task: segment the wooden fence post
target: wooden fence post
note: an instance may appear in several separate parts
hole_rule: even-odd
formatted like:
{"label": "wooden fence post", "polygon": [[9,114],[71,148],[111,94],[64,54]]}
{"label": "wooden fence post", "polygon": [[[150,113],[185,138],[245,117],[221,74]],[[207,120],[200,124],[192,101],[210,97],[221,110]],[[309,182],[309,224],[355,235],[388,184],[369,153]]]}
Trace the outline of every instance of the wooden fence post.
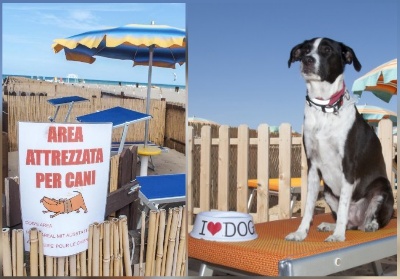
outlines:
{"label": "wooden fence post", "polygon": [[257,153],[257,179],[258,183],[257,192],[257,218],[256,222],[265,222],[269,221],[269,157],[269,151],[270,141],[269,130],[269,126],[265,124],[261,124],[258,128],[258,133],[257,146],[258,144]]}
{"label": "wooden fence post", "polygon": [[237,165],[237,211],[247,213],[248,211],[247,207],[248,193],[248,172],[249,150],[249,130],[247,125],[240,125],[238,128],[238,132]]}
{"label": "wooden fence post", "polygon": [[229,171],[230,149],[230,143],[229,126],[223,125],[219,129],[219,140],[218,163],[218,209],[220,210],[227,211],[229,208],[228,204],[229,196],[228,198],[229,188]]}
{"label": "wooden fence post", "polygon": [[201,130],[201,148],[200,171],[200,211],[210,211],[210,192],[211,170],[211,126],[203,126]]}
{"label": "wooden fence post", "polygon": [[186,205],[188,220],[188,226],[190,227],[188,231],[192,229],[191,228],[193,224],[193,210],[194,206],[193,201],[193,162],[194,142],[193,127],[188,125],[187,130],[187,152],[186,150],[187,158],[187,173],[186,177],[187,181],[186,201],[187,207]]}
{"label": "wooden fence post", "polygon": [[308,171],[307,158],[305,152],[303,140],[303,136],[302,138],[301,143],[301,191],[301,216],[303,216],[305,208],[308,188],[307,184],[308,178]]}
{"label": "wooden fence post", "polygon": [[279,219],[287,219],[291,217],[290,210],[290,204],[291,196],[290,192],[291,180],[291,127],[289,123],[285,123],[280,126],[279,131]]}
{"label": "wooden fence post", "polygon": [[382,152],[384,159],[386,167],[387,176],[389,180],[391,183],[392,187],[394,187],[394,183],[392,173],[393,151],[393,136],[392,125],[393,127],[391,120],[387,119],[383,119],[379,122],[378,127],[378,136],[380,140],[382,147]]}

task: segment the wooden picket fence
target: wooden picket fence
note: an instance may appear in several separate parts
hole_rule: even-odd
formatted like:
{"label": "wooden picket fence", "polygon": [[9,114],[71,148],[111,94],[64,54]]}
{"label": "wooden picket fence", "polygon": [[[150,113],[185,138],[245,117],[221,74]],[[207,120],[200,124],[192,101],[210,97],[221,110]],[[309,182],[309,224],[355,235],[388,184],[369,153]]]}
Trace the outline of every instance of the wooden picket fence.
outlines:
{"label": "wooden picket fence", "polygon": [[[302,143],[302,137],[293,137],[290,124],[282,124],[279,129],[279,137],[275,138],[270,137],[269,126],[262,123],[257,130],[257,137],[249,138],[249,129],[247,125],[238,126],[238,138],[229,138],[229,127],[224,125],[219,128],[219,138],[211,138],[211,126],[205,126],[201,127],[201,138],[195,138],[192,127],[188,126],[187,154],[188,158],[187,189],[187,197],[188,219],[189,226],[193,225],[195,215],[203,211],[216,210],[232,210],[229,195],[235,192],[236,196],[236,204],[232,207],[239,212],[248,212],[247,204],[249,195],[248,178],[254,178],[258,179],[257,198],[257,208],[255,213],[251,213],[256,223],[269,221],[269,197],[268,182],[270,177],[269,170],[270,146],[279,145],[279,192],[278,197],[279,219],[290,218],[290,204],[291,196],[290,191],[292,146],[301,145],[301,196],[305,197],[307,193],[307,163]],[[392,171],[393,153],[393,145],[392,124],[390,120],[385,119],[380,122],[378,128],[378,136],[381,141],[388,176],[394,186],[394,175]],[[249,147],[250,146],[257,145],[257,177],[249,177]],[[233,169],[230,163],[230,149],[233,145],[237,148],[237,168]],[[194,164],[194,149],[200,146],[200,164]],[[237,181],[230,181],[230,172],[236,172]],[[211,177],[211,167],[217,168],[217,177]],[[301,201],[301,212],[304,213],[305,203],[304,197]],[[217,206],[211,207],[211,199],[217,199]],[[218,152],[211,152],[213,147],[217,147]],[[217,197],[213,196],[216,187]],[[234,184],[234,190],[229,186]]]}

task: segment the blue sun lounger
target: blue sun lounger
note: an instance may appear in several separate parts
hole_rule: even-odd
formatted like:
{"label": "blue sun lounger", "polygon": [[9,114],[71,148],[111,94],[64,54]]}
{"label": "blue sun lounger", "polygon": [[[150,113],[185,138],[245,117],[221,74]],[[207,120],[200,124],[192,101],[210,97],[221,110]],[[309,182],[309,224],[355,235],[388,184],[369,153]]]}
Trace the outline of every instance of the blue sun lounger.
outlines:
{"label": "blue sun lounger", "polygon": [[139,197],[144,205],[145,205],[151,210],[157,210],[159,205],[163,204],[179,202],[184,202],[186,199],[186,187],[185,174],[168,174],[164,175],[140,176],[135,177],[139,184]]}
{"label": "blue sun lounger", "polygon": [[117,106],[112,108],[77,117],[76,120],[83,123],[103,123],[110,122],[113,124],[113,128],[124,127],[123,132],[118,150],[118,155],[122,152],[125,142],[129,125],[152,118],[152,116],[147,114],[142,113],[121,107]]}
{"label": "blue sun lounger", "polygon": [[56,118],[60,108],[60,106],[67,105],[69,106],[68,111],[65,117],[64,122],[67,122],[67,120],[74,104],[80,102],[84,102],[89,101],[88,99],[78,96],[69,96],[65,97],[55,98],[47,100],[47,102],[56,107],[56,109],[55,113],[53,117],[49,117],[50,122],[54,122]]}
{"label": "blue sun lounger", "polygon": [[[167,174],[165,175],[140,176],[136,177],[137,182],[138,180],[139,194],[138,194],[141,204],[145,205],[144,206],[144,210],[146,213],[150,210],[158,210],[161,204],[166,204],[186,201],[186,183],[185,174]],[[141,228],[141,218],[137,224],[137,228]]]}

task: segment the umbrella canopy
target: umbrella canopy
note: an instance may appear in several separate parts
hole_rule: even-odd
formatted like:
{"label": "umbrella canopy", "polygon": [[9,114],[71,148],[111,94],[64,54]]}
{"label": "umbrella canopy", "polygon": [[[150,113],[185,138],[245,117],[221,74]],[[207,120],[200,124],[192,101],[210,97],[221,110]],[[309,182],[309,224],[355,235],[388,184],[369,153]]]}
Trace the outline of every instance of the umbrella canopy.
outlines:
{"label": "umbrella canopy", "polygon": [[352,88],[353,93],[361,96],[362,91],[370,91],[379,98],[385,101],[385,102],[389,102],[392,96],[397,94],[397,59],[393,59],[393,60],[381,65],[354,81]]}
{"label": "umbrella canopy", "polygon": [[[100,56],[113,59],[128,60],[134,61],[134,66],[140,65],[149,66],[146,108],[146,114],[150,114],[149,113],[152,71],[152,66],[171,68],[175,68],[176,63],[182,65],[186,60],[186,34],[185,30],[163,25],[148,25],[131,24],[120,27],[86,32],[63,39],[55,39],[52,47],[55,53],[57,53],[64,49],[65,55],[67,60],[92,63],[97,59],[93,56]],[[149,120],[146,120],[145,133],[145,145],[148,140],[148,130]]]}
{"label": "umbrella canopy", "polygon": [[203,118],[192,116],[194,117],[188,117],[188,122],[193,123],[206,124],[219,125],[221,125],[216,122]]}
{"label": "umbrella canopy", "polygon": [[389,119],[393,122],[393,126],[397,126],[397,115],[395,112],[381,108],[376,106],[364,105],[359,105],[358,104],[357,109],[359,112],[368,123],[376,124],[382,119]]}
{"label": "umbrella canopy", "polygon": [[148,25],[130,24],[120,27],[86,32],[63,39],[55,39],[52,47],[56,53],[64,49],[67,60],[84,62],[92,64],[96,59],[92,56],[100,56],[115,59],[134,61],[134,66],[139,65],[149,66],[149,52],[150,46],[154,47],[152,66],[171,68],[175,68],[176,63],[182,65],[185,61],[186,34],[185,30],[163,25]]}

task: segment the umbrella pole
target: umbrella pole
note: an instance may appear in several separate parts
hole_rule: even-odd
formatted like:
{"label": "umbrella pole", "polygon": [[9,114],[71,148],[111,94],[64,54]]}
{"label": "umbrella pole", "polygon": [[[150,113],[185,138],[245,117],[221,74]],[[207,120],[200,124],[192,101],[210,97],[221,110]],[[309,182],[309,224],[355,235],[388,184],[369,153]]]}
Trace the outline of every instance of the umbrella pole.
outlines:
{"label": "umbrella pole", "polygon": [[[148,80],[147,94],[146,107],[146,114],[149,114],[150,107],[151,83],[152,69],[153,59],[154,45],[150,45],[152,46],[149,46],[149,61]],[[144,145],[146,148],[147,144],[149,135],[148,136],[149,130],[149,119],[147,119],[145,123],[145,134]]]}

